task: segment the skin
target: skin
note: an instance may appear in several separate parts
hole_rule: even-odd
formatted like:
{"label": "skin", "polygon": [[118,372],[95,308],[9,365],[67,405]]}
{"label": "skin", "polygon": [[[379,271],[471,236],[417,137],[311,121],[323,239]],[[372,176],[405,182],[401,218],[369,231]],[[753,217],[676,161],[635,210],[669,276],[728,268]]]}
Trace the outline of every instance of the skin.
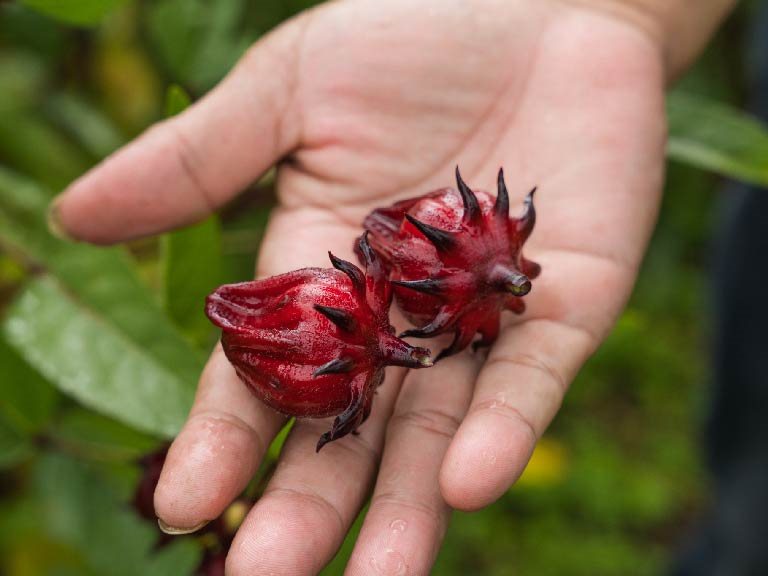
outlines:
{"label": "skin", "polygon": [[[71,185],[55,203],[52,214],[57,227],[72,238],[104,245],[156,233],[196,221],[229,200],[277,161],[280,205],[271,219],[256,272],[263,277],[310,265],[326,266],[328,250],[348,259],[362,219],[373,208],[450,184],[456,163],[470,186],[493,191],[498,167],[505,167],[513,211],[536,184],[539,220],[525,252],[545,270],[526,299],[529,309],[521,318],[505,314],[503,332],[487,356],[464,352],[422,372],[389,369],[361,435],[330,444],[316,457],[314,447],[329,421],[300,421],[293,429],[271,483],[241,526],[227,561],[227,574],[316,574],[333,556],[372,489],[372,501],[346,574],[427,574],[437,554],[452,508],[475,511],[497,500],[521,474],[538,439],[552,420],[573,377],[607,334],[628,298],[656,218],[663,178],[665,131],[663,100],[665,84],[704,40],[674,49],[666,31],[674,22],[635,5],[653,2],[569,2],[553,0],[428,0],[424,2],[363,0],[334,2],[295,18],[258,42],[219,86],[184,114],[158,125]],[[245,486],[284,420],[251,396],[217,348],[203,374],[191,416],[170,450],[155,496],[156,513],[165,525],[184,533],[219,515]],[[706,3],[702,39],[722,14],[723,1]]]}

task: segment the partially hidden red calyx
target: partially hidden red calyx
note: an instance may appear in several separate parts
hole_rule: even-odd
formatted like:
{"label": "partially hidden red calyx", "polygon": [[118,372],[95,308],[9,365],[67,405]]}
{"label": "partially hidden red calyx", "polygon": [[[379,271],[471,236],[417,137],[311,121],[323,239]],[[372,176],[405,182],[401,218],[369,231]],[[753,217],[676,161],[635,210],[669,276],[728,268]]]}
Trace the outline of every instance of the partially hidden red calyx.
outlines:
{"label": "partially hidden red calyx", "polygon": [[525,199],[523,214],[517,218],[509,218],[509,198],[502,169],[498,175],[498,192],[496,198],[487,192],[471,190],[462,179],[457,166],[456,170],[457,190],[445,188],[374,211],[365,218],[364,227],[371,235],[371,245],[381,256],[389,271],[397,303],[411,322],[419,328],[405,331],[401,336],[430,337],[445,333],[454,333],[454,339],[451,345],[440,353],[437,360],[456,353],[467,347],[479,331],[481,338],[474,346],[487,346],[495,341],[499,333],[501,310],[507,309],[519,314],[525,310],[524,296],[531,290],[531,281],[542,271],[539,265],[523,257],[521,249],[533,230],[536,216],[533,202],[534,188]]}
{"label": "partially hidden red calyx", "polygon": [[385,267],[370,246],[366,233],[359,241],[358,248],[366,268],[365,273],[356,266],[329,253],[334,269],[306,268],[262,280],[222,286],[207,298],[206,312],[211,321],[222,329],[222,343],[225,353],[239,376],[262,401],[283,414],[300,417],[325,417],[337,415],[330,431],[321,436],[317,449],[356,430],[370,414],[374,392],[383,380],[385,365],[395,365],[416,368],[432,366],[429,350],[412,346],[397,337],[389,322],[388,313],[392,298],[392,290]]}

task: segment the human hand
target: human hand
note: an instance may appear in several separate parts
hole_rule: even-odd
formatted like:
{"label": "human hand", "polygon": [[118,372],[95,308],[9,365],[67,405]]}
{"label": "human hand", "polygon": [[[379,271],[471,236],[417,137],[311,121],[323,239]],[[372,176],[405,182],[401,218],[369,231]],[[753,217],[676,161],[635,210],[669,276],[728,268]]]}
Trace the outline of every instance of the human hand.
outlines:
{"label": "human hand", "polygon": [[[228,557],[229,574],[315,574],[331,559],[375,483],[372,501],[348,569],[349,574],[427,574],[445,531],[451,507],[472,511],[495,501],[518,478],[576,372],[608,332],[627,299],[655,219],[662,180],[665,130],[663,96],[665,70],[661,53],[649,34],[620,18],[558,1],[495,0],[406,2],[335,2],[299,16],[258,42],[216,89],[182,115],[157,126],[72,185],[56,203],[57,221],[72,237],[96,243],[110,243],[155,233],[195,221],[225,203],[277,161],[279,206],[272,215],[259,259],[258,277],[311,265],[327,266],[327,249],[348,259],[363,217],[375,207],[447,185],[457,163],[470,187],[492,189],[498,167],[505,169],[513,207],[537,184],[538,223],[525,253],[543,266],[522,317],[505,317],[506,325],[487,358],[464,352],[420,373],[390,369],[360,435],[334,442],[315,455],[316,439],[330,426],[327,421],[300,421],[294,426],[270,484],[241,527]],[[204,372],[190,417],[170,450],[154,501],[158,515],[166,525],[188,530],[219,515],[244,488],[284,420],[251,396],[217,347]]]}

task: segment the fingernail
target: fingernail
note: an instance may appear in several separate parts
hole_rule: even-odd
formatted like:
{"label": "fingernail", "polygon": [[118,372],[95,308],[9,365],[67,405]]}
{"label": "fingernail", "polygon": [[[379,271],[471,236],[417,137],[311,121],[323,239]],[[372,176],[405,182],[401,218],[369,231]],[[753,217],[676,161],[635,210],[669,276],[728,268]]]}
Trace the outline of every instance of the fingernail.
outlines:
{"label": "fingernail", "polygon": [[159,527],[162,532],[169,535],[183,535],[190,534],[196,532],[206,526],[210,521],[206,520],[190,528],[177,528],[169,525],[165,523],[162,519],[158,518],[157,521]]}
{"label": "fingernail", "polygon": [[47,218],[47,224],[49,232],[55,237],[61,240],[68,241],[73,241],[74,239],[65,229],[61,222],[59,202],[58,199],[54,199],[48,207]]}

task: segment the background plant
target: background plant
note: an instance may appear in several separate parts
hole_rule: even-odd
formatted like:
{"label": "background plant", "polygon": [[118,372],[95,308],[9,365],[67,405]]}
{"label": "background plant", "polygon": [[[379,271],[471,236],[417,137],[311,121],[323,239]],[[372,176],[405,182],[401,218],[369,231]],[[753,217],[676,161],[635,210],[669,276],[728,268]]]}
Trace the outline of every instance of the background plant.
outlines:
{"label": "background plant", "polygon": [[[15,576],[45,574],[193,574],[218,543],[208,534],[178,539],[158,549],[159,532],[131,507],[144,455],[155,451],[178,430],[190,405],[198,373],[216,336],[202,313],[202,298],[217,284],[249,278],[274,195],[268,175],[219,215],[186,230],[108,250],[61,242],[48,234],[44,219],[47,202],[70,181],[153,122],[176,113],[215,84],[252,41],[290,15],[313,3],[307,0],[221,1],[26,0],[0,4],[0,469],[0,572]],[[705,289],[717,179],[703,169],[768,186],[768,136],[763,126],[736,110],[742,84],[740,30],[750,16],[747,4],[696,68],[669,97],[669,174],[662,216],[633,298],[610,338],[581,374],[522,480],[497,505],[475,515],[456,514],[435,574],[654,574],[664,565],[707,499],[696,451],[696,425],[708,368],[706,349],[709,312]],[[256,499],[279,452],[282,434],[245,496]],[[340,575],[351,539],[326,573]]]}

